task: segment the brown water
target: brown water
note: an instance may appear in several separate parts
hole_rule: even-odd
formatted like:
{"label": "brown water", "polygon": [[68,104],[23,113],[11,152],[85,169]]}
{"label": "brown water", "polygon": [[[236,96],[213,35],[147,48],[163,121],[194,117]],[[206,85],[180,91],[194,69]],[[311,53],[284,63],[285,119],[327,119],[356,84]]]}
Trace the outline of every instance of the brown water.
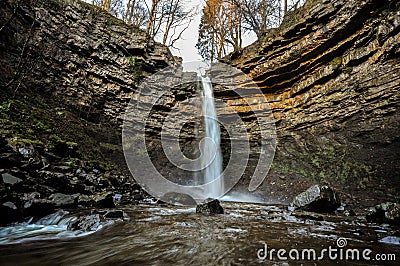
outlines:
{"label": "brown water", "polygon": [[[6,265],[164,265],[312,265],[399,265],[400,253],[398,238],[385,238],[396,244],[382,243],[378,241],[395,233],[393,228],[364,223],[361,219],[332,216],[324,216],[324,221],[316,221],[303,218],[297,218],[283,206],[271,206],[251,204],[222,202],[226,212],[224,215],[208,216],[197,214],[193,208],[152,205],[139,205],[124,209],[131,219],[127,221],[117,221],[92,234],[78,237],[65,236],[57,230],[48,229],[30,236],[18,236],[19,231],[2,233],[2,242],[7,244],[0,245],[0,265]],[[264,259],[257,258],[257,251],[267,245],[267,249],[298,249],[300,253],[304,249],[315,249],[318,255],[321,250],[330,247],[338,249],[336,241],[340,237],[347,239],[347,246],[341,249],[352,248],[362,250],[367,248],[373,250],[369,257],[374,258],[375,254],[395,254],[397,261],[388,262],[359,260],[359,261],[342,259],[330,260],[327,253],[322,261],[305,259],[301,260],[280,260],[275,253],[271,261],[268,256]]]}

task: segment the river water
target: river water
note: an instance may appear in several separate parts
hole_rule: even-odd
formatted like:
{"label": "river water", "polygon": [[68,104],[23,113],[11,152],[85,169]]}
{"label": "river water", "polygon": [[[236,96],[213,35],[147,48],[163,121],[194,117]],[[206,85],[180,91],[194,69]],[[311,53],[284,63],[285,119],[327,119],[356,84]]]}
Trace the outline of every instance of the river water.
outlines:
{"label": "river water", "polygon": [[[221,202],[226,214],[210,216],[195,213],[195,209],[187,207],[166,206],[151,204],[141,204],[123,209],[131,220],[127,221],[118,220],[105,226],[93,233],[68,232],[57,227],[48,226],[27,235],[27,225],[23,225],[0,229],[0,265],[183,265],[352,265],[398,265],[400,254],[399,238],[388,237],[396,234],[395,229],[385,225],[366,224],[361,218],[320,215],[288,212],[285,206],[276,206],[245,203]],[[339,250],[337,240],[342,237],[347,243],[342,250],[349,248],[361,250],[372,249],[369,257],[374,258],[375,254],[395,254],[397,262],[383,262],[360,260],[330,260],[327,253],[321,261],[310,261],[307,256],[302,260],[279,259],[274,252],[272,259],[257,256],[258,251],[267,248],[267,255],[271,254],[270,249],[284,249],[288,252],[292,249],[299,250],[300,255],[303,249],[315,249],[318,256],[321,250],[330,246]],[[60,226],[66,221],[57,221]],[[311,219],[323,220],[317,221]]]}

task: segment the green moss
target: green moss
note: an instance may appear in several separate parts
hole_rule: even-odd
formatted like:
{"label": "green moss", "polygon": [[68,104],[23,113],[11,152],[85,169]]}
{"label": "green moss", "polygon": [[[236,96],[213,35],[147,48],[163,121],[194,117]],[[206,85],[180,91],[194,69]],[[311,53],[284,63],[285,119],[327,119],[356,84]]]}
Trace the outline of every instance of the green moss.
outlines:
{"label": "green moss", "polygon": [[286,175],[291,174],[303,176],[305,178],[310,178],[315,182],[333,185],[337,184],[346,185],[352,184],[361,188],[365,185],[373,174],[372,167],[356,161],[352,158],[350,148],[343,146],[331,146],[327,145],[317,149],[314,152],[306,154],[297,154],[292,157],[278,155],[272,164],[272,168],[281,173]]}
{"label": "green moss", "polygon": [[43,142],[40,141],[35,139],[34,140],[30,139],[13,138],[9,138],[8,141],[10,144],[16,147],[24,147],[31,144],[31,145],[38,146],[44,146]]}
{"label": "green moss", "polygon": [[58,111],[55,113],[59,116],[63,116],[64,114],[64,112],[60,111]]}
{"label": "green moss", "polygon": [[339,68],[342,64],[342,59],[341,57],[337,57],[333,59],[330,63],[332,67],[334,70],[339,69]]}
{"label": "green moss", "polygon": [[139,59],[133,56],[132,56],[128,58],[129,65],[129,69],[132,74],[137,82],[140,82],[144,77],[143,66],[143,62]]}
{"label": "green moss", "polygon": [[11,105],[13,102],[13,100],[7,100],[0,104],[0,113],[7,113],[10,109]]}
{"label": "green moss", "polygon": [[346,74],[350,74],[352,72],[353,68],[351,67],[343,67],[342,69],[342,73]]}
{"label": "green moss", "polygon": [[[77,163],[79,159],[85,166],[111,170],[124,171],[122,163],[123,159],[117,156],[122,153],[119,141],[121,132],[117,127],[108,120],[104,119],[98,123],[89,122],[83,118],[79,118],[79,113],[74,113],[67,108],[63,106],[53,98],[41,94],[35,91],[26,90],[20,89],[14,98],[6,92],[0,95],[0,136],[14,145],[22,146],[31,145],[46,149],[53,161],[58,161],[63,164],[73,164]],[[108,146],[100,145],[100,143],[109,143]],[[42,153],[45,158],[47,153]]]}
{"label": "green moss", "polygon": [[67,158],[64,162],[64,164],[69,165],[67,166],[77,165],[77,162],[78,164],[80,160],[77,158]]}

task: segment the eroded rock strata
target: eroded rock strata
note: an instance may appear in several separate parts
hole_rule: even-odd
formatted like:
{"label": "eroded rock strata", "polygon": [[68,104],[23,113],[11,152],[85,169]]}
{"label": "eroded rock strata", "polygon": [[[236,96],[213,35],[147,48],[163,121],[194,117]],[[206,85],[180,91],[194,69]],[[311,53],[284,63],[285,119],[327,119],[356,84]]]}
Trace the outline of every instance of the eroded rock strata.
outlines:
{"label": "eroded rock strata", "polygon": [[[400,4],[396,1],[385,0],[351,1],[335,0],[331,1],[307,1],[303,7],[287,15],[281,27],[270,31],[265,38],[228,57],[224,61],[240,69],[255,81],[268,100],[275,119],[278,145],[274,162],[263,187],[263,191],[269,191],[272,198],[285,200],[287,192],[299,191],[316,182],[323,182],[340,188],[348,199],[361,199],[367,206],[370,201],[378,201],[382,198],[398,199],[400,179],[400,132],[399,108],[400,70]],[[249,118],[245,106],[241,106],[232,90],[217,87],[215,95],[247,117],[249,125],[256,120]],[[252,90],[243,83],[242,90]]]}

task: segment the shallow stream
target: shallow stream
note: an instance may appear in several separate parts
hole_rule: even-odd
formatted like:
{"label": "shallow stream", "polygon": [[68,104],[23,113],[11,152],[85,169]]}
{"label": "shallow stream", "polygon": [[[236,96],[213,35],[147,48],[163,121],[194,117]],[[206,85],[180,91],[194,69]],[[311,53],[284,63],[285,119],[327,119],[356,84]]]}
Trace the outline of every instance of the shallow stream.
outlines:
{"label": "shallow stream", "polygon": [[[298,212],[288,212],[286,206],[245,203],[222,202],[226,214],[210,216],[195,213],[195,208],[166,206],[151,204],[142,204],[123,209],[130,221],[116,220],[106,223],[95,232],[66,231],[66,224],[70,218],[59,219],[53,216],[53,225],[25,224],[0,229],[0,265],[188,265],[361,265],[397,265],[400,258],[400,242],[395,229],[386,225],[367,224],[361,217],[349,217]],[[360,260],[346,259],[346,249],[358,249],[360,256]],[[384,262],[375,260],[376,256],[383,254],[387,259],[392,253],[398,261]],[[320,260],[322,249],[337,249],[331,255],[337,254],[337,259],[331,259],[328,253]],[[317,260],[310,260],[306,251],[302,260],[302,254],[305,249],[312,249],[316,251]],[[292,248],[299,252],[299,259],[289,259],[289,253]],[[276,250],[271,256],[271,249],[283,249],[287,252],[281,254],[285,259],[278,258]],[[361,254],[366,248],[371,250],[368,256],[371,260],[365,260]],[[292,257],[296,257],[296,251],[291,251]],[[267,246],[267,254],[263,253]],[[340,260],[340,251],[343,255]]]}

